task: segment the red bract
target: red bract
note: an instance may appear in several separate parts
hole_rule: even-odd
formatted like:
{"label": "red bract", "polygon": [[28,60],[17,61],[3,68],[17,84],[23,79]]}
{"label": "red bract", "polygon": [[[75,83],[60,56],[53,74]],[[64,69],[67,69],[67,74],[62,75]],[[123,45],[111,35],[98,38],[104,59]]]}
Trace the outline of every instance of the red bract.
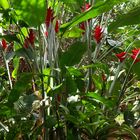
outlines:
{"label": "red bract", "polygon": [[91,6],[89,3],[86,3],[83,7],[82,5],[81,11],[84,12],[88,10]]}
{"label": "red bract", "polygon": [[133,48],[131,58],[134,60],[136,61],[134,63],[140,62],[140,58],[138,58],[138,56],[140,53],[140,48],[138,49],[134,49]]}
{"label": "red bract", "polygon": [[79,26],[80,28],[81,29],[85,31],[86,27],[85,29],[85,23],[83,22],[79,24],[81,25]]}
{"label": "red bract", "polygon": [[29,47],[29,42],[28,38],[25,38],[24,43],[24,47],[27,48]]}
{"label": "red bract", "polygon": [[86,29],[85,24],[85,22],[82,22],[82,24],[81,22],[79,26],[81,30],[83,30],[82,34],[84,35]]}
{"label": "red bract", "polygon": [[54,13],[52,9],[51,8],[50,6],[47,10],[46,20],[45,21],[47,29],[52,21],[53,21],[54,17]]}
{"label": "red bract", "polygon": [[7,43],[5,39],[2,39],[2,48],[5,49],[7,48]]}
{"label": "red bract", "polygon": [[122,53],[116,54],[116,56],[120,61],[121,63],[126,57],[126,52],[120,52]]}
{"label": "red bract", "polygon": [[102,38],[102,29],[98,24],[95,28],[94,33],[94,37],[97,43],[101,43],[100,42]]}
{"label": "red bract", "polygon": [[34,47],[35,35],[32,29],[28,30],[31,31],[29,33],[29,37],[26,37],[24,43],[24,47],[27,48],[30,46],[28,45],[32,45],[32,47]]}
{"label": "red bract", "polygon": [[28,38],[30,43],[33,45],[35,40],[35,35],[32,29],[31,28],[29,34],[29,38]]}
{"label": "red bract", "polygon": [[59,29],[59,22],[60,21],[56,20],[55,28],[55,32],[58,33]]}

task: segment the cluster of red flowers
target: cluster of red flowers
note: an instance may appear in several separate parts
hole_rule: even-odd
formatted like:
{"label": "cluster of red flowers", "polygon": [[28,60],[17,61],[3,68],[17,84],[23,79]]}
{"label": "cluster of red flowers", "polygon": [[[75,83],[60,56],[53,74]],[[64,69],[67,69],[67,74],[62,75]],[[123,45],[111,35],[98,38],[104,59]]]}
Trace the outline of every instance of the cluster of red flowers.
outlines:
{"label": "cluster of red flowers", "polygon": [[7,47],[7,43],[5,39],[2,39],[1,44],[2,42],[2,48],[5,50]]}
{"label": "cluster of red flowers", "polygon": [[[131,57],[134,61],[134,63],[140,62],[140,58],[138,58],[138,56],[140,53],[140,48],[136,49],[133,49],[132,52],[131,56],[130,54]],[[122,52],[118,54],[116,54],[116,57],[120,60],[118,61],[123,62],[124,59],[126,59],[126,52]]]}
{"label": "cluster of red flowers", "polygon": [[[47,10],[46,19],[45,20],[46,28],[48,29],[50,25],[54,20],[55,18],[53,8],[52,10],[50,6]],[[59,31],[59,22],[60,21],[56,20],[55,27],[56,28],[54,28],[56,33],[60,32]],[[48,31],[45,32],[46,38],[48,35]]]}
{"label": "cluster of red flowers", "polygon": [[29,36],[25,38],[24,45],[25,48],[29,48],[30,44],[33,48],[34,47],[35,35],[33,30],[31,28],[29,31]]}
{"label": "cluster of red flowers", "polygon": [[[93,37],[94,37],[95,40],[97,44],[99,44],[102,38],[102,32],[103,34],[101,26],[97,25],[95,28]],[[88,10],[91,6],[90,4],[86,3],[83,7],[82,5],[81,11],[84,12]],[[86,29],[86,28],[85,24],[86,26],[85,22],[82,22],[82,24],[81,22],[79,26],[81,30],[83,30],[82,34],[84,34]],[[90,21],[89,19],[88,22]]]}
{"label": "cluster of red flowers", "polygon": [[138,56],[140,53],[140,48],[138,49],[134,49],[133,48],[131,57],[134,61],[135,59],[135,63],[140,62],[140,58],[138,58]]}
{"label": "cluster of red flowers", "polygon": [[52,21],[53,23],[53,21],[55,17],[54,18],[54,13],[52,9],[51,8],[50,6],[47,10],[46,20],[45,21],[47,29]]}
{"label": "cluster of red flowers", "polygon": [[97,43],[101,43],[100,42],[102,38],[102,30],[101,26],[97,25],[95,28],[94,33],[94,37]]}
{"label": "cluster of red flowers", "polygon": [[123,61],[126,57],[126,52],[120,52],[122,53],[116,54],[117,58],[121,61],[119,62],[123,62]]}

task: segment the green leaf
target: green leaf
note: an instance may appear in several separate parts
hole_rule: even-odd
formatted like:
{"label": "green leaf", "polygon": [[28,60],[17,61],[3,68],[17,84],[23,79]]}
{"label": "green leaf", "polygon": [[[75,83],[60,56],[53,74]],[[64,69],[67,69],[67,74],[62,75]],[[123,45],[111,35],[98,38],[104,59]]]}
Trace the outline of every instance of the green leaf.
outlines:
{"label": "green leaf", "polygon": [[7,0],[0,0],[0,7],[4,7],[2,8],[7,9],[9,8],[9,4]]}
{"label": "green leaf", "polygon": [[77,87],[77,86],[74,79],[70,76],[67,76],[66,78],[66,82],[65,80],[67,94],[71,94],[74,93],[72,94],[76,93]]}
{"label": "green leaf", "polygon": [[19,15],[20,19],[24,20],[26,22],[31,26],[37,26],[44,22],[45,21],[46,7],[46,0],[28,0],[30,1],[24,0],[19,0],[21,1],[16,0],[12,0],[12,2],[13,6],[16,11],[17,14]]}
{"label": "green leaf", "polygon": [[140,13],[139,15],[140,11],[140,7],[136,7],[130,11],[126,14],[118,16],[116,20],[117,21],[112,22],[109,26],[108,31],[109,29],[109,32],[113,31],[119,27],[125,26],[129,25],[140,24]]}
{"label": "green leaf", "polygon": [[29,86],[31,82],[33,75],[32,73],[23,73],[20,77],[20,78],[15,84],[12,90],[11,91],[11,92],[8,98],[8,102],[12,108],[14,102],[18,100],[19,96],[24,93],[28,88],[29,90]]}
{"label": "green leaf", "polygon": [[66,67],[70,75],[74,75],[74,76],[78,77],[82,76],[82,74],[80,70],[74,67]]}
{"label": "green leaf", "polygon": [[112,108],[114,106],[113,102],[107,99],[106,99],[98,94],[93,92],[88,92],[86,95],[89,97],[91,97],[98,102],[99,102],[105,105],[110,108]]}
{"label": "green leaf", "polygon": [[4,38],[5,39],[9,42],[13,42],[14,41],[19,42],[21,41],[17,38],[16,34],[10,34],[6,35],[0,35],[0,38]]}
{"label": "green leaf", "polygon": [[138,77],[139,78],[140,78],[140,74],[139,70],[140,66],[140,62],[138,62],[134,64],[132,68],[132,70]]}
{"label": "green leaf", "polygon": [[12,77],[16,79],[17,78],[17,74],[19,66],[20,58],[16,57],[13,59],[14,69],[12,73]]}
{"label": "green leaf", "polygon": [[65,4],[72,10],[78,9],[76,10],[78,10],[80,6],[82,6],[84,2],[84,0],[60,0]]}
{"label": "green leaf", "polygon": [[81,35],[83,31],[77,27],[74,27],[64,33],[64,37],[67,38],[79,38]]}
{"label": "green leaf", "polygon": [[87,49],[86,44],[79,42],[74,43],[71,47],[70,45],[69,49],[65,52],[63,53],[60,59],[60,65],[63,66],[72,66],[79,63],[83,55],[86,51]]}
{"label": "green leaf", "polygon": [[60,29],[63,33],[64,32],[71,28],[72,27],[78,24],[91,18],[93,18],[103,13],[108,11],[113,8],[114,5],[119,4],[128,0],[118,0],[120,1],[116,0],[105,0],[107,1],[98,3],[90,9],[87,11],[83,13],[82,13],[74,18],[73,20],[67,23],[62,25]]}

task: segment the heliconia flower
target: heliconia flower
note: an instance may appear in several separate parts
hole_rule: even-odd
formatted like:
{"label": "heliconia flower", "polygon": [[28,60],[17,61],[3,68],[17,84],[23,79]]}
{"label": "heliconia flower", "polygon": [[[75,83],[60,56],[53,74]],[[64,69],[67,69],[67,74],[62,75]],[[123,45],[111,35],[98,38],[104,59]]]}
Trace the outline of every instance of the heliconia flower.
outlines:
{"label": "heliconia flower", "polygon": [[56,20],[55,28],[55,32],[58,33],[59,31],[59,22],[60,21]]}
{"label": "heliconia flower", "polygon": [[29,32],[29,37],[26,37],[24,43],[24,47],[27,48],[30,46],[28,45],[32,45],[32,47],[34,47],[35,35],[32,29],[30,29]]}
{"label": "heliconia flower", "polygon": [[2,48],[5,49],[7,48],[7,43],[5,39],[2,39]]}
{"label": "heliconia flower", "polygon": [[138,49],[134,49],[133,48],[131,58],[134,60],[136,61],[134,63],[140,62],[140,58],[137,58],[140,53],[140,48]]}
{"label": "heliconia flower", "polygon": [[137,55],[139,53],[140,49],[140,48],[136,49],[133,49],[132,52],[133,55]]}
{"label": "heliconia flower", "polygon": [[29,47],[29,42],[28,38],[25,38],[24,43],[24,47],[27,48]]}
{"label": "heliconia flower", "polygon": [[126,52],[122,52],[118,54],[116,54],[116,57],[121,61],[119,62],[123,62],[123,61],[126,57]]}
{"label": "heliconia flower", "polygon": [[88,10],[91,6],[89,3],[86,3],[85,5],[81,7],[81,11],[84,12]]}
{"label": "heliconia flower", "polygon": [[45,22],[47,29],[52,21],[53,21],[54,17],[54,13],[52,9],[51,8],[50,6],[47,10],[47,13]]}
{"label": "heliconia flower", "polygon": [[83,23],[80,23],[79,27],[81,27],[79,28],[85,31],[86,27],[85,29],[85,22],[81,22]]}
{"label": "heliconia flower", "polygon": [[29,41],[33,46],[35,39],[35,35],[33,30],[31,29],[30,28],[29,35]]}
{"label": "heliconia flower", "polygon": [[82,31],[83,36],[85,33],[86,27],[85,26],[85,22],[83,22],[79,24],[79,27]]}
{"label": "heliconia flower", "polygon": [[99,44],[102,38],[102,32],[103,34],[101,26],[97,25],[95,28],[94,33],[94,37],[98,45],[98,42]]}

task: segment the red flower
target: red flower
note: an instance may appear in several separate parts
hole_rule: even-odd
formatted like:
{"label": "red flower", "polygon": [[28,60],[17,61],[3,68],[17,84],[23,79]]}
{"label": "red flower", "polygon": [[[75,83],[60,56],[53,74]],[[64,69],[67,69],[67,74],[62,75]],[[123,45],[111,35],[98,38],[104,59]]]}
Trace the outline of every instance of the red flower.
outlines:
{"label": "red flower", "polygon": [[85,24],[85,22],[82,22],[82,24],[81,22],[79,26],[82,31],[83,29],[82,34],[84,35],[86,29]]}
{"label": "red flower", "polygon": [[80,29],[81,29],[85,31],[86,27],[85,29],[85,22],[80,23],[80,27],[79,25]]}
{"label": "red flower", "polygon": [[5,39],[2,39],[2,48],[5,49],[7,48],[7,43]]}
{"label": "red flower", "polygon": [[120,61],[121,63],[126,57],[126,52],[120,52],[122,53],[116,54],[116,56]]}
{"label": "red flower", "polygon": [[30,29],[29,32],[29,37],[26,37],[24,43],[24,47],[27,48],[30,46],[28,45],[32,45],[32,47],[34,47],[35,35],[32,29]]}
{"label": "red flower", "polygon": [[89,3],[86,3],[83,7],[82,5],[81,11],[84,12],[88,10],[91,6]]}
{"label": "red flower", "polygon": [[29,47],[29,42],[28,38],[25,38],[24,43],[24,47],[27,48]]}
{"label": "red flower", "polygon": [[56,20],[55,28],[55,32],[58,33],[59,29],[59,22],[60,21]]}
{"label": "red flower", "polygon": [[35,40],[35,35],[32,29],[31,28],[29,34],[29,38],[28,38],[30,43],[33,45]]}
{"label": "red flower", "polygon": [[136,61],[134,63],[140,62],[140,58],[137,58],[140,53],[140,48],[138,49],[134,49],[133,48],[131,58],[134,60]]}
{"label": "red flower", "polygon": [[102,29],[98,24],[95,28],[94,33],[94,37],[97,43],[101,43],[100,42],[102,38]]}
{"label": "red flower", "polygon": [[54,17],[54,13],[52,9],[51,8],[50,6],[47,10],[46,20],[45,21],[47,29],[52,21],[53,21]]}

